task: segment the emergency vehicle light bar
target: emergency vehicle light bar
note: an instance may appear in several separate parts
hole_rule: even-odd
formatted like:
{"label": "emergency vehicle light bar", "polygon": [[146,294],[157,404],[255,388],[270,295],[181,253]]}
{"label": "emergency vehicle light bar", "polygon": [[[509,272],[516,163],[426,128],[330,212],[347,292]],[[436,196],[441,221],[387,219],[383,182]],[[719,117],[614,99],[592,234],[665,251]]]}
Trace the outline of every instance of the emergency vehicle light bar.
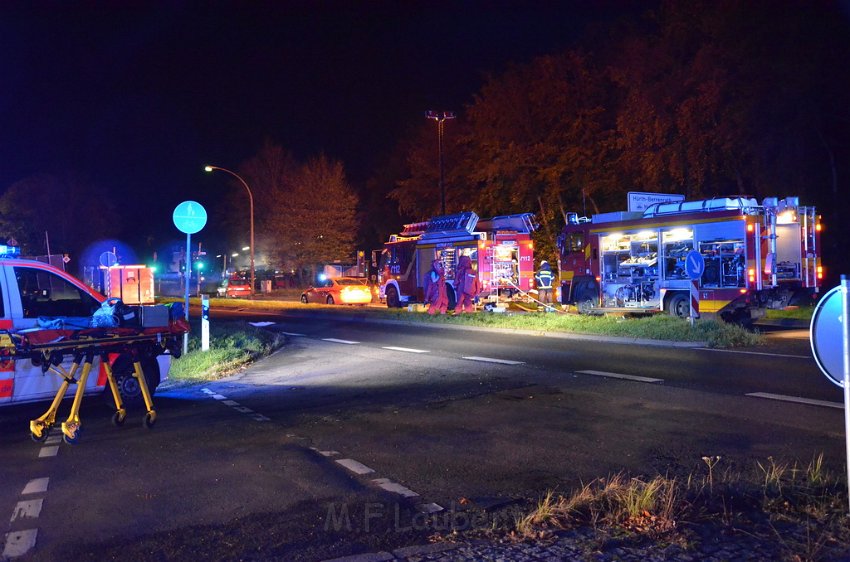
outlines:
{"label": "emergency vehicle light bar", "polygon": [[0,245],[0,257],[8,258],[13,257],[19,257],[21,253],[19,246]]}

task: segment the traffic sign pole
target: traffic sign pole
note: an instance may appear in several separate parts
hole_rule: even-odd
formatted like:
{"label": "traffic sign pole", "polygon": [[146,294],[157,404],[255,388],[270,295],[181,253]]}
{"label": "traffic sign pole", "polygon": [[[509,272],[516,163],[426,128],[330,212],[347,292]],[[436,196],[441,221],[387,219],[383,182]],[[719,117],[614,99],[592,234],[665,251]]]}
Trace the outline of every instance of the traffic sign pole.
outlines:
{"label": "traffic sign pole", "polygon": [[[189,287],[191,279],[191,234],[199,232],[205,225],[207,221],[207,215],[206,211],[202,205],[194,201],[184,201],[177,206],[173,212],[173,221],[178,230],[187,234],[185,262],[185,291],[184,295],[185,315],[185,319],[188,324],[189,318]],[[188,353],[188,333],[185,333],[183,343],[183,354]]]}
{"label": "traffic sign pole", "polygon": [[850,510],[850,295],[848,295],[848,281],[846,275],[841,275],[842,313],[843,364],[843,389],[844,399],[845,421],[846,462],[847,466],[848,498],[848,507]]}
{"label": "traffic sign pole", "polygon": [[[191,262],[190,255],[191,234],[187,232],[186,247],[185,269],[184,296],[184,311],[185,319],[188,325],[189,319],[189,287],[191,280]],[[185,356],[188,352],[188,332],[185,332],[183,339],[183,353]]]}

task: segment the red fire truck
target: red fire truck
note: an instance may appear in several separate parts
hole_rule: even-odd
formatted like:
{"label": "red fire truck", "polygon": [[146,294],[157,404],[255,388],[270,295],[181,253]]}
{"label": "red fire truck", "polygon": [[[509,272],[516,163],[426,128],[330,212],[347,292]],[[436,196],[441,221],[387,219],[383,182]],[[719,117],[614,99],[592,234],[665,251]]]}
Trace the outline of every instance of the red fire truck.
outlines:
{"label": "red fire truck", "polygon": [[812,296],[818,292],[824,276],[819,257],[821,223],[814,207],[801,206],[797,197],[767,198],[760,204],[753,197],[733,197],[704,200],[658,203],[649,206],[642,212],[614,212],[595,215],[590,219],[568,212],[565,229],[558,239],[562,304],[575,304],[581,313],[668,311],[673,316],[686,317],[690,313],[692,281],[685,266],[686,256],[694,250],[704,259],[704,272],[696,282],[699,312],[717,314],[725,320],[746,323],[764,315],[765,308],[783,308],[795,297]]}
{"label": "red fire truck", "polygon": [[534,262],[531,235],[536,228],[531,212],[479,220],[478,214],[470,211],[451,215],[435,217],[428,221],[406,225],[400,234],[391,236],[381,252],[379,267],[380,298],[386,301],[388,307],[397,307],[424,300],[425,281],[434,259],[441,259],[445,267],[450,310],[455,307],[454,275],[458,258],[463,255],[469,255],[486,292],[496,295],[527,291],[532,288]]}

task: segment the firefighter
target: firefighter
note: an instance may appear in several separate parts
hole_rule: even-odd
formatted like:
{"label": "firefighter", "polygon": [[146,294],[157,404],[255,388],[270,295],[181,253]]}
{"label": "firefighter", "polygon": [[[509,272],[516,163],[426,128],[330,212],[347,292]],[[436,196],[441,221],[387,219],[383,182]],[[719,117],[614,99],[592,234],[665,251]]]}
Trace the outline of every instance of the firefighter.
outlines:
{"label": "firefighter", "polygon": [[437,313],[446,314],[448,306],[448,298],[446,290],[446,285],[444,267],[441,260],[435,259],[432,263],[432,269],[428,274],[426,292],[426,302],[429,304],[428,313],[432,315]]}
{"label": "firefighter", "polygon": [[455,314],[461,314],[467,312],[474,312],[473,300],[481,290],[477,273],[473,269],[472,263],[469,255],[464,255],[459,258],[456,273],[456,286],[457,302],[455,310]]}
{"label": "firefighter", "polygon": [[551,304],[551,296],[554,277],[550,266],[546,260],[542,260],[539,269],[535,276],[536,285],[538,292],[538,300],[545,305]]}

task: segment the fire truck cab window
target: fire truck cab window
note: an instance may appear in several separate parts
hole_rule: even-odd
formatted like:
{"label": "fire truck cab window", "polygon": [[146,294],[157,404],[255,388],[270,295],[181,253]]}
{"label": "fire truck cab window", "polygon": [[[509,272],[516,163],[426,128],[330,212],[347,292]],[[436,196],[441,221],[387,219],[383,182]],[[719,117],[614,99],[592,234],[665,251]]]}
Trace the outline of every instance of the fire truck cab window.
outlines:
{"label": "fire truck cab window", "polygon": [[570,233],[567,240],[567,247],[570,253],[581,253],[584,248],[584,241],[582,233]]}
{"label": "fire truck cab window", "polygon": [[14,269],[23,308],[24,318],[52,317],[85,317],[90,316],[100,307],[100,303],[89,294],[65,279],[51,272],[25,267],[15,267]]}

